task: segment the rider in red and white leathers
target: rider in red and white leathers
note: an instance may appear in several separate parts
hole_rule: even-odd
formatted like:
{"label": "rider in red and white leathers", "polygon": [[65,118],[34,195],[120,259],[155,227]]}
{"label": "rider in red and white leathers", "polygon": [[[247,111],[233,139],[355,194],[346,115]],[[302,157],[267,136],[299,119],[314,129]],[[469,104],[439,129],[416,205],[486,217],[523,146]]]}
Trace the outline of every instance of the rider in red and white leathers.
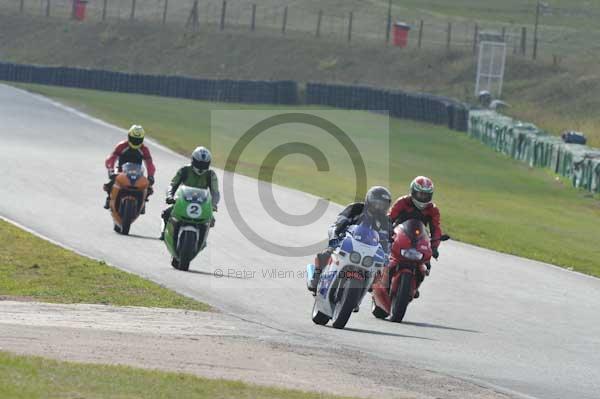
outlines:
{"label": "rider in red and white leathers", "polygon": [[107,157],[105,161],[105,166],[107,169],[109,177],[109,182],[104,185],[104,189],[107,193],[107,197],[104,208],[109,209],[110,194],[115,177],[114,173],[115,165],[119,171],[124,163],[131,163],[140,164],[145,163],[149,182],[152,187],[154,180],[155,168],[150,151],[143,143],[145,133],[142,127],[138,125],[133,125],[128,132],[128,139],[119,142],[113,150]]}

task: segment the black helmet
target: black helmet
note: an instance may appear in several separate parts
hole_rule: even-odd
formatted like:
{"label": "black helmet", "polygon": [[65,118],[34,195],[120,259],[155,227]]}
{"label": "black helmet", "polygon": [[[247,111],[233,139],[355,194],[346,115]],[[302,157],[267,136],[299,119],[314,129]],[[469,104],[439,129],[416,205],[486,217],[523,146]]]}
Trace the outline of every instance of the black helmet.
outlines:
{"label": "black helmet", "polygon": [[382,216],[386,214],[389,209],[391,205],[391,200],[392,200],[390,191],[386,188],[381,186],[374,186],[368,190],[365,199],[365,210],[369,215],[376,216]]}

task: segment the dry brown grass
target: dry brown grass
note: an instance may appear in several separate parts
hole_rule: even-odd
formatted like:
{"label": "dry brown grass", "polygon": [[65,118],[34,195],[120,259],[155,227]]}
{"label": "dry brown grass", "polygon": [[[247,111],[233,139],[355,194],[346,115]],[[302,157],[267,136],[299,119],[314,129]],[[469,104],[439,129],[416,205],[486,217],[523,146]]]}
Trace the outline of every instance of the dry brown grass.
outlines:
{"label": "dry brown grass", "polygon": [[[465,100],[472,100],[476,62],[470,51],[455,50],[448,53],[441,50],[400,49],[365,43],[347,43],[290,32],[285,36],[264,32],[249,33],[245,30],[228,29],[225,33],[207,29],[191,36],[174,27],[161,28],[146,24],[104,24],[94,23],[78,24],[62,20],[19,16],[0,16],[0,56],[2,60],[27,63],[78,66],[158,74],[180,74],[205,77],[248,79],[292,79],[300,81],[320,81],[370,85],[450,95]],[[597,112],[600,108],[600,75],[597,68],[600,56],[591,54],[578,58],[564,58],[557,67],[547,60],[535,62],[513,55],[508,60],[504,99],[512,105],[511,114],[532,122],[554,133],[567,129],[583,130],[593,145],[600,146],[600,130]]]}

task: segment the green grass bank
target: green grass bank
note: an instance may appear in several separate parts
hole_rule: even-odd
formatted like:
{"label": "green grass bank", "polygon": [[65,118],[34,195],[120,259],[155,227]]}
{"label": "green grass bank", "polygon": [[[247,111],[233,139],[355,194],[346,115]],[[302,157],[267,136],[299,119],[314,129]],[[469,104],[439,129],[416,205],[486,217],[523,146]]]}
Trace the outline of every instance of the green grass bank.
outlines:
{"label": "green grass bank", "polygon": [[125,306],[137,306],[171,308],[177,308],[202,311],[210,310],[209,306],[178,294],[159,285],[132,274],[121,271],[104,263],[81,256],[44,240],[18,228],[11,224],[0,219],[0,297],[58,303],[83,303]]}
{"label": "green grass bank", "polygon": [[121,366],[94,365],[57,361],[36,357],[17,356],[0,351],[0,397],[15,399],[60,398],[98,398],[131,399],[135,398],[154,399],[162,398],[231,399],[259,398],[270,399],[327,399],[342,398],[337,396],[258,386],[235,381],[202,378],[186,374],[151,371]]}

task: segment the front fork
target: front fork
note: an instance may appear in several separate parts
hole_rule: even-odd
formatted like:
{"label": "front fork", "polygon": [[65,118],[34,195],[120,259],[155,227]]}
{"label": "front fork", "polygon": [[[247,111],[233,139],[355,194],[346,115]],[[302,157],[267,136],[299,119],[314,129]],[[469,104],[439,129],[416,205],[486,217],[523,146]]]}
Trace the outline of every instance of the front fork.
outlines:
{"label": "front fork", "polygon": [[386,279],[387,291],[391,299],[392,293],[392,289],[394,277],[397,275],[399,280],[402,274],[412,274],[414,283],[413,291],[415,291],[419,288],[425,277],[428,273],[428,269],[425,264],[421,263],[417,265],[403,265],[397,264],[393,266],[387,268],[387,274],[382,277]]}

